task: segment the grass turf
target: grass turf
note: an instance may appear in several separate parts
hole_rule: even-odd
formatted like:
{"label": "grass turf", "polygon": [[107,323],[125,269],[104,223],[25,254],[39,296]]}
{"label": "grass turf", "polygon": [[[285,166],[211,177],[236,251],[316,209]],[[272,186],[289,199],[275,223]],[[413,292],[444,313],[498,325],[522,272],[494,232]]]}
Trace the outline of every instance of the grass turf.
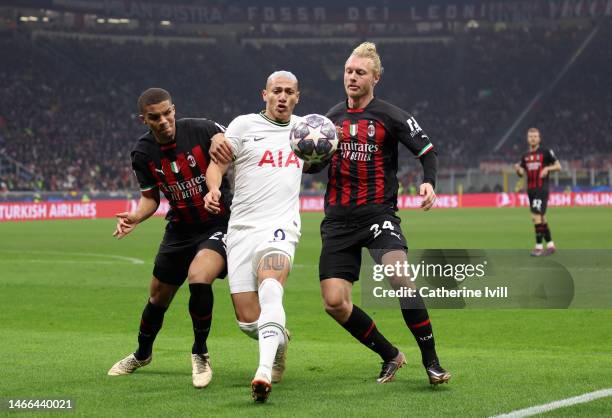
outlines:
{"label": "grass turf", "polygon": [[[112,239],[114,220],[0,223],[0,310],[0,398],[72,398],[77,415],[93,416],[200,415],[285,416],[289,415],[392,416],[487,416],[557,400],[612,386],[612,310],[434,310],[430,311],[442,364],[455,374],[449,385],[430,389],[416,347],[397,310],[368,311],[389,340],[399,345],[409,357],[409,365],[400,371],[395,382],[378,386],[374,380],[379,370],[378,357],[358,343],[324,313],[319,294],[317,268],[320,246],[318,228],[321,214],[303,214],[303,235],[284,299],[292,337],[285,380],[274,388],[268,405],[252,405],[248,386],[257,365],[257,344],[242,334],[235,323],[226,282],[217,280],[213,329],[208,344],[214,371],[213,383],[203,391],[192,388],[190,374],[191,325],[187,311],[188,292],[182,288],[173,303],[156,342],[152,364],[127,377],[109,377],[105,374],[112,364],[135,348],[138,321],[147,296],[152,261],[164,228],[162,219],[147,220],[132,236],[118,242]],[[402,226],[412,248],[525,248],[527,257],[534,233],[525,209],[462,209],[402,212]],[[562,248],[587,249],[612,249],[612,228],[610,208],[553,208],[548,218],[556,244]],[[553,412],[549,416],[602,416],[612,410],[611,397]]]}

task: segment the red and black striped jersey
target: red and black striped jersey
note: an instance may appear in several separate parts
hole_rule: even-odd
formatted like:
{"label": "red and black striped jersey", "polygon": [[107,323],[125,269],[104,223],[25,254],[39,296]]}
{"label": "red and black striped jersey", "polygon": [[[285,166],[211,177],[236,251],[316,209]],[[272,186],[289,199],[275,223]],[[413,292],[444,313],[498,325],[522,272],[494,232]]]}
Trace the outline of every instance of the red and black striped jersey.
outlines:
{"label": "red and black striped jersey", "polygon": [[224,131],[224,127],[207,119],[185,118],[176,121],[175,141],[165,144],[159,144],[151,131],[140,137],[131,153],[132,166],[138,181],[141,191],[157,189],[162,191],[171,208],[166,216],[167,221],[189,224],[224,221],[229,217],[231,195],[228,180],[224,177],[220,188],[223,196],[222,209],[220,215],[212,215],[204,209],[204,197],[208,191],[205,181],[205,174],[210,161],[209,152],[212,137],[216,134]]}
{"label": "red and black striped jersey", "polygon": [[387,102],[375,98],[363,109],[349,109],[345,100],[335,106],[325,115],[343,131],[338,146],[339,150],[332,157],[328,171],[328,183],[325,198],[325,212],[327,217],[344,217],[348,215],[367,216],[382,213],[395,213],[397,209],[398,182],[397,178],[398,162],[398,143],[405,145],[415,156],[420,157],[431,151],[434,147],[413,116],[403,110]]}
{"label": "red and black striped jersey", "polygon": [[531,151],[524,154],[521,159],[520,165],[525,170],[527,179],[527,190],[548,190],[549,176],[541,177],[541,172],[544,167],[549,166],[555,163],[557,159],[553,151],[549,149],[538,147],[535,151]]}

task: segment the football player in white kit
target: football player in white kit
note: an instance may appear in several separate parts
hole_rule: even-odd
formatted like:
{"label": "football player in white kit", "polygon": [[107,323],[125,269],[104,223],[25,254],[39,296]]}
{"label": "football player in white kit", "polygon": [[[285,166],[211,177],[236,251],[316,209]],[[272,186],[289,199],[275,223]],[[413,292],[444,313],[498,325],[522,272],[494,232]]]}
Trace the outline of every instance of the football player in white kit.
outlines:
{"label": "football player in white kit", "polygon": [[[271,390],[271,383],[280,381],[285,367],[284,363],[288,335],[285,329],[286,318],[282,301],[285,283],[290,272],[294,254],[300,235],[299,195],[301,179],[304,162],[292,152],[289,141],[290,131],[299,118],[292,113],[299,99],[298,79],[289,71],[276,71],[269,76],[262,94],[266,107],[263,112],[238,116],[228,125],[225,135],[233,153],[235,182],[226,242],[227,248],[229,285],[239,325],[242,331],[259,341],[260,364],[251,383],[253,399],[257,402],[265,402]],[[218,210],[221,194],[219,190],[222,176],[228,168],[228,164],[210,163],[206,181],[209,191],[205,198],[206,209],[214,213]]]}

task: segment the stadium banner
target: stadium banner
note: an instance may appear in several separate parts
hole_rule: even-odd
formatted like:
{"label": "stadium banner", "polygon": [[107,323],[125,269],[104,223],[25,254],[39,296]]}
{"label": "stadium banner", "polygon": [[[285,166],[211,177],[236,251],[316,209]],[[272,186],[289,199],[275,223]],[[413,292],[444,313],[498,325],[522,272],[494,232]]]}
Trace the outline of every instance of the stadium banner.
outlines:
{"label": "stadium banner", "polygon": [[[210,24],[237,23],[342,23],[350,22],[370,23],[462,21],[519,22],[540,19],[557,19],[594,18],[612,15],[612,0],[507,0],[503,1],[487,0],[448,0],[422,1],[414,0],[359,6],[348,0],[331,2],[322,0],[314,1],[293,2],[289,5],[271,1],[245,1],[233,4],[203,4],[197,1],[176,2],[133,0],[39,0],[40,7],[63,11],[87,13],[94,13],[99,16],[145,20],[165,20],[181,23],[206,23]],[[22,0],[9,2],[18,3]]]}
{"label": "stadium banner", "polygon": [[[0,222],[7,221],[14,221],[68,219],[92,219],[113,218],[117,213],[136,210],[138,199],[113,199],[109,200],[73,201],[25,202],[0,202]],[[529,207],[529,203],[526,193],[477,193],[475,194],[442,194],[437,196],[435,207],[444,209],[461,208]],[[550,193],[548,207],[555,207],[612,206],[612,192],[570,192],[566,193]],[[324,208],[324,198],[320,196],[301,196],[300,201],[300,211],[305,212],[321,212]],[[419,209],[422,201],[420,196],[402,195],[398,197],[398,209]],[[167,200],[163,200],[154,216],[164,216],[169,207]]]}
{"label": "stadium banner", "polygon": [[[43,202],[31,203],[27,202],[9,203],[0,203],[0,222],[5,221],[51,220],[74,219],[93,219],[114,218],[117,213],[135,210],[138,200],[112,199],[114,200],[93,200],[85,202],[79,201],[65,201]],[[164,216],[169,208],[168,201],[162,201],[154,216]]]}

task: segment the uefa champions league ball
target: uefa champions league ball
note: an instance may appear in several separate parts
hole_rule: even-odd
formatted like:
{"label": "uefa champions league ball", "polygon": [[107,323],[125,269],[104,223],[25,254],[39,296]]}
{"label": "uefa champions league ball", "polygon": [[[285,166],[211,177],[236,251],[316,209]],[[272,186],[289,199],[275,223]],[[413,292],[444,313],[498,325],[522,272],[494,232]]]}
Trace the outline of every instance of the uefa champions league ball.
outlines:
{"label": "uefa champions league ball", "polygon": [[338,145],[338,141],[336,127],[329,119],[324,116],[316,114],[311,114],[303,117],[299,122],[295,124],[290,133],[290,145],[295,154],[305,162],[316,163],[328,160],[336,150]]}

